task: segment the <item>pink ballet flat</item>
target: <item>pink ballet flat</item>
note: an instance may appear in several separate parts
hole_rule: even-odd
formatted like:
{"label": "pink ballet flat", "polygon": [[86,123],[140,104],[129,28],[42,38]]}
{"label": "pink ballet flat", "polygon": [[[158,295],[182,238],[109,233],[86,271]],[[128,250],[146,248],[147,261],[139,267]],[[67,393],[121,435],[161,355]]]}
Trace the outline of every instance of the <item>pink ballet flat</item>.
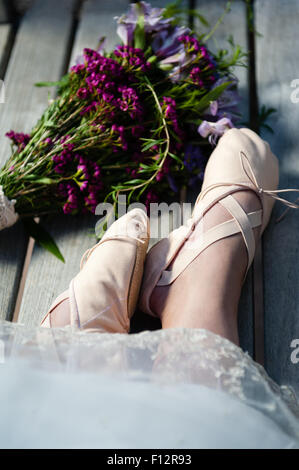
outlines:
{"label": "pink ballet flat", "polygon": [[115,221],[107,231],[101,241],[85,253],[82,259],[80,271],[71,282],[68,290],[62,293],[55,301],[41,323],[42,327],[51,327],[51,314],[56,307],[66,299],[69,299],[70,311],[70,325],[77,329],[86,329],[99,332],[128,333],[130,326],[130,320],[135,310],[142,278],[144,265],[149,239],[149,221],[144,211],[140,209],[134,209]]}
{"label": "pink ballet flat", "polygon": [[[255,252],[255,240],[253,232],[254,227],[261,226],[261,235],[268,224],[275,200],[280,200],[290,207],[298,207],[297,204],[291,203],[279,197],[277,193],[290,190],[277,190],[279,177],[278,161],[276,157],[271,151],[269,145],[250,129],[230,129],[222,136],[210,157],[206,169],[202,189],[196,201],[193,213],[186,226],[181,227],[171,233],[168,238],[163,239],[151,248],[147,256],[140,295],[139,306],[142,311],[155,316],[150,307],[150,298],[155,286],[164,286],[172,284],[200,253],[216,241],[241,232],[247,249],[248,257],[247,272],[252,262]],[[218,202],[231,214],[232,219],[218,225],[201,234],[188,250],[180,250],[184,243],[189,239],[197,225],[207,211]],[[246,213],[232,194],[241,190],[250,190],[255,192],[261,201],[262,209],[251,213]],[[169,267],[172,262],[171,270]]]}

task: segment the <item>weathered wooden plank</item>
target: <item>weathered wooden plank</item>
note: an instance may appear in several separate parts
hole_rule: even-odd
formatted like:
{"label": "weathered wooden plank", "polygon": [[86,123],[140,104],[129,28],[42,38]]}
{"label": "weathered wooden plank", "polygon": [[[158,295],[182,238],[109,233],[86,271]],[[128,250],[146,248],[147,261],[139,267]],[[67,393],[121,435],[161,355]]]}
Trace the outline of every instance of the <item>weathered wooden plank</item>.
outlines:
{"label": "weathered wooden plank", "polygon": [[0,0],[0,22],[5,22],[9,20],[8,15],[7,9],[4,0]]}
{"label": "weathered wooden plank", "polygon": [[76,38],[72,52],[72,57],[71,62],[74,63],[77,56],[80,56],[85,47],[96,48],[98,44],[98,40],[103,37],[106,37],[105,48],[108,52],[120,41],[116,33],[116,23],[115,16],[120,16],[127,11],[129,0],[115,0],[112,2],[107,2],[103,0],[87,0],[82,9],[80,25],[77,31]]}
{"label": "weathered wooden plank", "polygon": [[[24,17],[18,31],[5,77],[6,95],[5,104],[1,104],[0,127],[0,164],[2,165],[10,154],[8,139],[4,137],[5,132],[11,129],[28,132],[47,105],[48,95],[48,90],[33,87],[35,82],[45,80],[57,80],[60,76],[64,61],[71,25],[71,11],[74,0],[46,0],[41,2],[36,2]],[[10,318],[13,310],[26,249],[27,240],[20,225],[0,233],[0,314],[2,318]]]}
{"label": "weathered wooden plank", "polygon": [[[212,52],[220,49],[229,49],[228,40],[229,36],[233,36],[234,42],[242,47],[244,52],[248,52],[247,41],[247,28],[246,9],[245,2],[238,0],[232,3],[231,11],[227,13],[208,42],[208,46]],[[240,342],[243,349],[253,355],[253,315],[252,292],[252,273],[250,269],[245,285],[243,287],[239,308],[239,326]],[[196,20],[195,27],[196,31],[207,34],[217,23],[222,14],[224,13],[227,2],[223,0],[212,2],[208,0],[199,0],[197,4],[198,11],[206,18],[210,25],[208,29]],[[241,98],[240,108],[242,115],[241,122],[248,120],[248,84],[247,69],[244,67],[237,67],[234,72],[239,81],[239,91]]]}
{"label": "weathered wooden plank", "polygon": [[[219,49],[231,49],[228,39],[232,37],[236,45],[240,45],[245,53],[248,53],[247,34],[247,15],[245,2],[242,0],[235,0],[232,4],[229,12],[224,16],[222,21],[216,28],[214,33],[208,41],[208,46],[212,52]],[[225,11],[228,2],[225,0],[220,0],[213,2],[206,0],[197,0],[198,10],[208,21],[211,27],[207,28],[196,20],[197,32],[208,33],[211,29],[215,27],[218,21]],[[235,74],[239,82],[239,91],[241,98],[241,111],[242,115],[241,120],[243,122],[247,121],[249,109],[248,102],[248,72],[246,67],[236,67]],[[247,63],[247,59],[245,57],[242,62]]]}
{"label": "weathered wooden plank", "polygon": [[5,53],[5,49],[7,45],[9,35],[11,26],[8,24],[3,24],[1,25],[0,26],[0,62],[1,60],[1,59]]}
{"label": "weathered wooden plank", "polygon": [[[11,25],[9,24],[0,24],[0,79],[3,80],[4,78],[5,73],[10,54],[12,44],[13,36],[13,29]],[[4,98],[6,97],[2,94],[0,101],[0,105],[2,103]],[[1,108],[0,109],[2,112]]]}
{"label": "weathered wooden plank", "polygon": [[[47,222],[47,227],[55,238],[66,259],[66,264],[62,263],[39,247],[35,246],[29,269],[19,316],[19,322],[30,325],[38,325],[41,319],[45,314],[49,306],[58,294],[68,287],[70,281],[78,271],[81,257],[84,251],[92,246],[96,242],[94,229],[97,218],[93,216],[87,217],[70,217],[60,216]],[[114,17],[120,15],[126,11],[128,4],[127,0],[119,0],[109,3],[102,1],[88,0],[83,7],[80,21],[76,35],[71,57],[72,64],[85,47],[96,48],[99,37],[107,36],[106,49],[110,50],[117,40]]]}
{"label": "weathered wooden plank", "polygon": [[48,89],[34,87],[35,83],[46,79],[55,80],[60,75],[66,51],[66,46],[70,32],[71,20],[71,7],[74,0],[50,1],[37,2],[28,12],[24,18],[16,37],[16,42],[13,49],[5,79],[6,83],[6,102],[0,117],[0,132],[1,136],[0,163],[4,162],[9,154],[10,143],[3,135],[7,129],[13,128],[28,132],[46,107],[48,99]]}
{"label": "weathered wooden plank", "polygon": [[[299,188],[299,166],[298,153],[299,145],[298,122],[298,104],[296,100],[295,88],[291,88],[291,82],[298,77],[299,52],[298,48],[299,32],[298,27],[299,5],[296,0],[285,1],[282,6],[280,0],[256,0],[255,5],[256,28],[262,35],[256,41],[258,94],[260,105],[277,108],[277,112],[271,123],[275,134],[264,133],[264,138],[269,141],[274,153],[278,156],[280,164],[280,188]],[[278,225],[274,221],[283,210],[283,205],[276,203],[271,223],[264,236],[264,278],[265,300],[265,363],[268,373],[280,384],[286,383],[291,384],[299,390],[299,365],[291,362],[291,341],[299,336],[299,252],[298,248],[299,216],[298,211],[292,210]]]}
{"label": "weathered wooden plank", "polygon": [[[10,319],[10,313],[13,309],[18,286],[18,276],[15,276],[15,271],[11,269],[13,262],[22,264],[23,255],[26,245],[26,240],[24,236],[17,236],[22,233],[18,227],[15,227],[7,231],[5,236],[0,232],[0,267],[0,277],[1,281],[0,286],[0,319]],[[7,23],[0,26],[0,78],[4,79],[4,64],[6,57],[8,44],[11,28]],[[16,245],[14,252],[14,259],[10,255],[11,248],[10,239],[12,234],[18,242]],[[0,111],[2,115],[4,103],[0,103]]]}

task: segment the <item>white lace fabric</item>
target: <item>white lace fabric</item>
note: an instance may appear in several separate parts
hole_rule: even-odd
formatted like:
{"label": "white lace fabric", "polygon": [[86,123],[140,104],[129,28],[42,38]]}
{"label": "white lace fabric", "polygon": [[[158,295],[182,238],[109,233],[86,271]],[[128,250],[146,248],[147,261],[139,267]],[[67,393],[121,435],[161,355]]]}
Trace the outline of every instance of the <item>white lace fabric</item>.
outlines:
{"label": "white lace fabric", "polygon": [[15,206],[14,208],[16,201],[14,200],[9,200],[4,194],[2,186],[0,186],[0,231],[11,226],[15,224],[18,219],[18,215],[15,211]]}
{"label": "white lace fabric", "polygon": [[4,348],[4,365],[14,361],[21,363],[25,361],[32,368],[42,370],[48,375],[54,372],[70,373],[78,375],[87,373],[99,377],[117,377],[129,382],[151,384],[159,384],[176,387],[180,384],[190,384],[221,392],[258,411],[268,418],[284,433],[299,442],[299,408],[296,396],[291,388],[275,384],[269,377],[263,368],[254,362],[249,355],[229,341],[208,331],[200,329],[176,329],[149,331],[131,335],[78,332],[68,328],[45,329],[41,328],[29,328],[8,322],[0,322],[0,341]]}

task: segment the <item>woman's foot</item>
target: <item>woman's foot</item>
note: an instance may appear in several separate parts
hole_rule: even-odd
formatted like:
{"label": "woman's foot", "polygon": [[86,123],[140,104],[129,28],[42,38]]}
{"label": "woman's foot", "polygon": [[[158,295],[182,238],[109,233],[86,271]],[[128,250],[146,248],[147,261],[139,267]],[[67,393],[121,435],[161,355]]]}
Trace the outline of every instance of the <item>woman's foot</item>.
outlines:
{"label": "woman's foot", "polygon": [[[155,286],[150,301],[151,310],[161,318],[163,328],[185,327],[190,328],[201,328],[209,330],[239,344],[237,324],[237,317],[238,305],[243,281],[247,268],[248,256],[242,235],[239,233],[217,241],[204,250],[182,273],[172,284],[164,286]],[[202,233],[219,224],[233,218],[226,209],[217,202],[203,217],[203,222],[196,227],[192,235],[179,251],[181,257],[190,250]],[[246,213],[261,210],[261,203],[254,191],[241,191],[234,194],[235,199],[239,202]],[[255,241],[259,239],[260,227],[256,227],[254,231]],[[173,261],[168,269],[172,271]]]}
{"label": "woman's foot", "polygon": [[144,264],[149,238],[149,222],[145,212],[140,209],[134,209],[113,223],[107,231],[101,241],[84,255],[81,263],[82,268],[75,278],[71,281],[69,289],[58,297],[42,322],[42,326],[49,327],[61,327],[69,325],[79,329],[87,329],[91,331],[118,333],[128,333],[130,325],[130,320],[135,310],[142,278]]}
{"label": "woman's foot", "polygon": [[183,226],[155,245],[147,256],[139,306],[144,312],[161,317],[163,328],[179,327],[196,328],[204,328],[223,336],[238,344],[237,313],[242,284],[254,257],[256,243],[269,221],[278,184],[278,161],[271,151],[268,144],[253,132],[247,129],[232,129],[226,132],[211,155],[206,168],[202,189],[196,202],[194,212],[187,226]]}

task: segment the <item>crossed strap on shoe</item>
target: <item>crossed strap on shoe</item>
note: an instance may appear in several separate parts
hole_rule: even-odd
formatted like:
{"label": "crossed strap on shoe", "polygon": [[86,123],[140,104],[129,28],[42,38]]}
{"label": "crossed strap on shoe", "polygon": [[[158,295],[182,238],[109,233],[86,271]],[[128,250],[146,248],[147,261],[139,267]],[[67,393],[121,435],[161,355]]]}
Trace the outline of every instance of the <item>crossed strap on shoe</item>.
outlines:
{"label": "crossed strap on shoe", "polygon": [[[292,202],[278,196],[278,193],[293,192],[299,192],[299,189],[290,189],[272,190],[268,190],[263,188],[259,185],[248,158],[244,152],[240,150],[240,158],[241,164],[245,174],[252,183],[252,187],[245,183],[239,183],[221,182],[211,185],[204,190],[200,195],[201,199],[211,190],[218,187],[225,186],[229,186],[233,185],[255,190],[258,194],[264,194],[276,200],[281,202],[290,208],[299,208],[299,206],[296,202]],[[246,161],[249,169],[249,173],[247,170],[243,162]]]}
{"label": "crossed strap on shoe", "polygon": [[[255,251],[255,241],[253,229],[263,224],[262,221],[263,210],[247,213],[243,209],[237,200],[230,194],[228,194],[216,202],[220,203],[234,218],[215,226],[203,233],[193,242],[195,248],[190,247],[184,251],[184,256],[179,256],[175,259],[171,270],[164,270],[157,284],[159,286],[163,286],[171,284],[191,263],[196,258],[208,247],[219,240],[241,232],[247,250],[248,256],[248,262],[246,275],[254,257]],[[268,190],[260,187],[255,176],[251,166],[249,160],[243,151],[240,151],[240,157],[243,169],[251,184],[239,182],[239,183],[220,182],[209,186],[200,195],[201,200],[212,189],[223,186],[232,186],[235,192],[239,188],[243,188],[254,191],[259,195],[264,194],[277,200],[283,203],[290,208],[299,208],[298,204],[289,201],[278,196],[278,193],[289,192],[294,191],[299,193],[299,189]],[[185,240],[187,240],[197,225],[204,215],[204,210],[198,217],[190,219],[192,223]],[[244,161],[248,164],[249,171],[245,168]],[[166,268],[170,264],[171,260],[167,260]]]}

